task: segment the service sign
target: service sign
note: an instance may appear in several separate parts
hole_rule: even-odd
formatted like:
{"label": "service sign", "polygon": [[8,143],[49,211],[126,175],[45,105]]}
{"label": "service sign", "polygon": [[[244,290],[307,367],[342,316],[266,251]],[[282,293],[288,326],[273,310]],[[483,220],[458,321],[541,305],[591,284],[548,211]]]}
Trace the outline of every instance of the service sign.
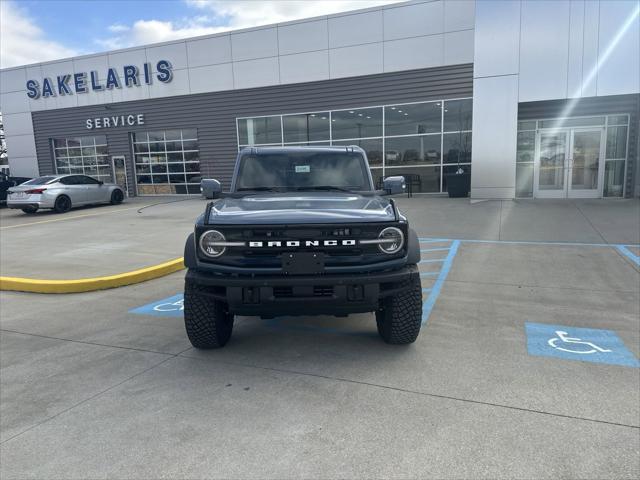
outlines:
{"label": "service sign", "polygon": [[85,121],[86,128],[91,130],[95,129],[130,126],[144,125],[144,116],[143,112],[138,114],[126,114],[105,116],[89,118]]}
{"label": "service sign", "polygon": [[66,73],[58,76],[54,79],[45,76],[41,83],[37,80],[31,79],[26,82],[27,96],[32,99],[44,98],[67,95],[87,93],[91,91],[100,91],[126,87],[140,86],[144,84],[149,85],[153,83],[154,79],[163,83],[169,83],[172,79],[172,64],[166,60],[161,60],[156,63],[154,74],[151,63],[144,63],[141,68],[135,65],[125,65],[122,69],[108,68],[104,77],[106,81],[102,82],[97,71],[73,73]]}

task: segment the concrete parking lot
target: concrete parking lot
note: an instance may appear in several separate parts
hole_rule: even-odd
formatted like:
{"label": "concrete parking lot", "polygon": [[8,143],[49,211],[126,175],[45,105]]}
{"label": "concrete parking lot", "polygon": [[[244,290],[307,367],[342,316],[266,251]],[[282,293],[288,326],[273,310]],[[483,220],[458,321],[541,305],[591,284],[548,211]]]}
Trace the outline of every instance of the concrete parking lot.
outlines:
{"label": "concrete parking lot", "polygon": [[[186,337],[180,310],[184,272],[128,287],[82,294],[54,295],[0,292],[0,477],[6,478],[633,478],[640,476],[640,204],[638,200],[483,202],[471,205],[468,200],[416,197],[397,201],[421,236],[424,323],[418,342],[408,347],[387,346],[377,337],[373,315],[261,319],[245,317],[237,319],[232,339],[225,349],[205,352],[192,349]],[[181,256],[184,239],[205,202],[195,199],[138,209],[164,199],[136,199],[120,206],[71,211],[68,217],[0,211],[2,275],[56,278],[74,278],[125,271]],[[563,335],[582,341],[555,349]]]}

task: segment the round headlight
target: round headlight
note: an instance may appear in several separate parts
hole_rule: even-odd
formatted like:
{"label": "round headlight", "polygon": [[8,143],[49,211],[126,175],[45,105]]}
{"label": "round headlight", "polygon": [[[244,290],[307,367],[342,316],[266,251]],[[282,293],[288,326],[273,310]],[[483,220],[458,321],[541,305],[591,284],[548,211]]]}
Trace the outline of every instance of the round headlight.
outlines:
{"label": "round headlight", "polygon": [[212,258],[221,256],[226,250],[224,234],[216,230],[209,230],[202,234],[199,241],[200,248],[205,255]]}
{"label": "round headlight", "polygon": [[404,242],[404,236],[403,232],[399,229],[395,227],[387,227],[380,232],[379,237],[380,242],[378,246],[380,250],[384,253],[389,254],[394,254],[398,252],[403,246]]}

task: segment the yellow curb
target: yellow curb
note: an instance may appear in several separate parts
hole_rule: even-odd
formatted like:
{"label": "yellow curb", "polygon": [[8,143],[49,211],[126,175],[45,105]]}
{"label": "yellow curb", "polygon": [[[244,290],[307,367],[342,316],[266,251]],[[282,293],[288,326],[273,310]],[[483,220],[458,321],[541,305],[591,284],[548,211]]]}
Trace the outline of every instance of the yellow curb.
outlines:
{"label": "yellow curb", "polygon": [[164,263],[141,269],[109,276],[68,280],[48,280],[0,276],[0,290],[42,293],[73,293],[86,292],[112,288],[139,283],[164,276],[175,272],[184,269],[183,257],[181,257]]}

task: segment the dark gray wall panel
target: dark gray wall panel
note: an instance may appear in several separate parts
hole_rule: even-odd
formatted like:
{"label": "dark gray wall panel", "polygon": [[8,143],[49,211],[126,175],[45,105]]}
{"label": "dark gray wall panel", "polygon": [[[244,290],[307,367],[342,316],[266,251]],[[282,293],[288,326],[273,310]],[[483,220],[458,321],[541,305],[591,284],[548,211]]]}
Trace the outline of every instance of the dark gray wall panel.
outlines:
{"label": "dark gray wall panel", "polygon": [[639,157],[640,103],[640,96],[639,94],[599,97],[591,97],[580,99],[572,105],[570,113],[566,115],[565,109],[572,100],[560,100],[520,103],[518,113],[518,120],[530,120],[552,118],[562,115],[570,116],[585,116],[611,114],[630,114],[630,121],[628,151],[628,156],[625,191],[627,197],[640,195],[640,181],[637,177],[640,173]]}
{"label": "dark gray wall panel", "polygon": [[[181,96],[36,112],[32,113],[40,174],[52,173],[54,169],[49,139],[56,137],[68,137],[93,134],[107,134],[110,155],[126,155],[129,178],[133,184],[133,175],[129,137],[130,132],[167,129],[198,128],[202,176],[219,178],[228,189],[237,150],[236,117],[240,117],[355,107],[472,96],[472,64],[461,65],[305,83]],[[145,113],[145,126],[111,128],[90,131],[85,128],[86,118]]]}

